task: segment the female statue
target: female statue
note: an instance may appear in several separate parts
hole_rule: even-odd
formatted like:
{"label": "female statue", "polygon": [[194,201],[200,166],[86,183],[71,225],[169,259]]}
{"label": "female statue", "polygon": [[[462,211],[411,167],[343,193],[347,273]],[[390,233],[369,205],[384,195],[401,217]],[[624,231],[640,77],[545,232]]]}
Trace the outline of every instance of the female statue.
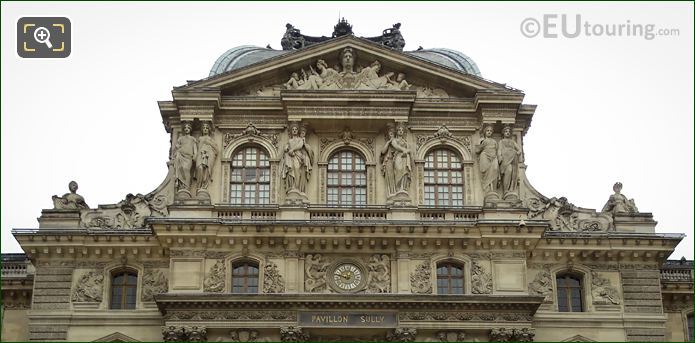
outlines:
{"label": "female statue", "polygon": [[215,142],[210,136],[210,124],[204,123],[201,128],[202,132],[201,136],[198,139],[198,152],[196,162],[196,177],[198,184],[198,189],[206,191],[211,181],[212,171],[218,152]]}
{"label": "female statue", "polygon": [[197,157],[197,142],[195,138],[190,135],[192,129],[191,127],[191,123],[187,122],[183,124],[182,135],[178,137],[175,148],[176,148],[174,159],[175,185],[175,189],[178,191],[188,191],[191,185],[193,160]]}
{"label": "female statue", "polygon": [[515,193],[517,188],[518,168],[518,161],[521,153],[521,149],[517,143],[511,138],[511,127],[505,126],[503,129],[503,137],[499,142],[498,152],[499,168],[501,183],[504,196],[509,193]]}
{"label": "female statue", "polygon": [[391,195],[396,193],[395,176],[394,172],[393,159],[393,153],[392,142],[395,138],[395,128],[390,125],[387,128],[386,142],[380,152],[381,162],[381,170],[386,182],[387,188],[387,195]]}
{"label": "female statue", "polygon": [[497,156],[497,142],[492,138],[493,130],[492,126],[488,125],[483,130],[483,138],[479,144],[475,148],[476,154],[479,154],[479,167],[481,175],[481,180],[483,192],[488,193],[496,191],[499,177],[499,164]]}
{"label": "female statue", "polygon": [[407,193],[410,187],[412,166],[412,161],[411,154],[408,148],[408,144],[405,138],[405,126],[400,122],[396,130],[396,137],[391,140],[391,145],[394,149],[393,159],[393,163],[395,182],[397,192],[403,191]]}
{"label": "female statue", "polygon": [[306,185],[311,169],[311,156],[306,147],[305,139],[299,135],[299,126],[294,122],[290,127],[290,137],[287,144],[283,158],[281,175],[285,182],[286,192],[296,191],[300,193],[304,193],[306,189]]}

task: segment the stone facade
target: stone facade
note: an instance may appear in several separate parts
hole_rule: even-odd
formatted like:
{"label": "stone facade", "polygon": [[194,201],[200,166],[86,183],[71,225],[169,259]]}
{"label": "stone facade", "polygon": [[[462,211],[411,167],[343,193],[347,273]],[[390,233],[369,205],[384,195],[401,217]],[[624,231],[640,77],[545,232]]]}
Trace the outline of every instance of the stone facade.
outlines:
{"label": "stone facade", "polygon": [[[282,44],[285,51],[268,61],[264,60],[174,88],[171,100],[158,103],[172,146],[167,178],[149,194],[129,194],[117,203],[89,207],[72,181],[65,196],[54,196],[54,208],[42,210],[38,229],[12,231],[26,253],[3,265],[3,341],[336,341],[653,341],[686,339],[687,318],[692,318],[692,262],[665,262],[683,235],[655,234],[655,220],[624,195],[618,182],[602,211],[575,206],[564,197],[543,196],[526,180],[523,147],[536,105],[524,104],[522,91],[481,78],[472,60],[458,71],[403,51],[404,40],[397,23],[376,38],[354,38],[346,21],[339,22],[331,39],[306,36],[289,24]],[[581,294],[576,303],[562,302],[569,291]],[[572,291],[564,282],[571,279],[579,283]],[[13,275],[10,264],[23,271]]]}

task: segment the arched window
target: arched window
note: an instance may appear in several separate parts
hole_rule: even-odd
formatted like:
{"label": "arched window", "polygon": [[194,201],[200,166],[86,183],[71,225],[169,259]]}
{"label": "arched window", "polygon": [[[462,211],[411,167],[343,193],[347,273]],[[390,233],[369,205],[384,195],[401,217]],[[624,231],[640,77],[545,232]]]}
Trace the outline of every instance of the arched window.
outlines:
{"label": "arched window", "polygon": [[583,312],[583,302],[582,298],[583,294],[582,285],[582,276],[572,273],[564,273],[556,275],[558,312]]}
{"label": "arched window", "polygon": [[431,206],[463,206],[463,185],[462,166],[460,157],[455,153],[448,149],[438,149],[429,152],[425,157],[424,174],[424,204]]}
{"label": "arched window", "polygon": [[237,151],[232,160],[231,169],[231,193],[230,202],[237,205],[248,204],[268,204],[270,200],[270,165],[267,153],[261,148],[252,146],[243,148]]}
{"label": "arched window", "polygon": [[136,305],[137,289],[137,274],[132,271],[117,271],[119,272],[112,273],[111,286],[110,309],[135,309]]}
{"label": "arched window", "polygon": [[455,263],[447,262],[437,264],[437,294],[464,294],[464,273],[463,266]]}
{"label": "arched window", "polygon": [[240,261],[232,263],[232,293],[258,293],[259,275],[259,270],[258,263],[251,261],[247,261]]}
{"label": "arched window", "polygon": [[354,151],[346,150],[338,152],[331,156],[328,164],[327,187],[327,204],[339,206],[362,205],[366,205],[367,181],[367,175],[365,161],[363,157]]}

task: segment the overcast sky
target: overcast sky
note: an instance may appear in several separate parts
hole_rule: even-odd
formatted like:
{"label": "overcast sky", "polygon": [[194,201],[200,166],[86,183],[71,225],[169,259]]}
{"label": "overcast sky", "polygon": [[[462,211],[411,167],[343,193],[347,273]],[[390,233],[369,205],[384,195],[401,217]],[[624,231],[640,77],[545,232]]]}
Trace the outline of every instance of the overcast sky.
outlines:
{"label": "overcast sky", "polygon": [[[165,178],[169,139],[163,127],[156,100],[171,100],[171,88],[207,76],[216,58],[230,48],[241,45],[281,47],[280,40],[289,21],[307,35],[330,35],[340,14],[352,24],[356,36],[376,36],[398,21],[408,49],[443,47],[461,51],[476,61],[484,77],[525,91],[525,103],[539,105],[530,129],[524,140],[528,179],[545,196],[564,196],[576,206],[601,209],[611,193],[614,182],[623,181],[623,193],[634,200],[641,212],[653,212],[658,232],[688,234],[671,258],[693,257],[693,3],[546,4],[372,3],[211,3],[112,4],[2,3],[2,217],[2,253],[21,251],[10,232],[11,228],[36,228],[41,209],[52,207],[51,196],[66,193],[69,180],[76,180],[88,205],[117,203],[128,193],[148,193]],[[16,22],[22,16],[67,16],[72,22],[72,53],[67,59],[33,60],[19,58],[16,52]],[[627,27],[652,25],[657,29],[678,29],[677,34],[649,38],[643,35],[595,36],[607,24]],[[561,14],[567,14],[570,34],[578,14],[583,33],[574,38],[562,36]],[[520,30],[524,26],[533,35],[534,21],[559,37],[525,37]],[[557,27],[544,27],[544,15],[546,19]]]}

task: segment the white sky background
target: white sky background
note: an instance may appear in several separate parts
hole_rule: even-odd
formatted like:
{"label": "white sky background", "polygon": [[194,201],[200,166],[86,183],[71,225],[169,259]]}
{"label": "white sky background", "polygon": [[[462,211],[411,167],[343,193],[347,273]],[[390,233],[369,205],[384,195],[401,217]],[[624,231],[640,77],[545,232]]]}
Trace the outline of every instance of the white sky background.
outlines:
{"label": "white sky background", "polygon": [[[79,182],[79,192],[90,206],[120,202],[127,193],[148,193],[165,178],[169,142],[155,101],[171,99],[171,88],[206,76],[218,56],[237,45],[271,46],[281,50],[280,40],[289,21],[308,36],[330,35],[340,12],[352,25],[356,36],[376,36],[399,21],[408,49],[444,47],[461,51],[475,60],[485,78],[524,90],[526,103],[539,105],[524,143],[528,178],[535,188],[548,197],[563,196],[579,207],[601,209],[611,193],[613,182],[623,181],[623,193],[636,201],[639,210],[654,213],[658,232],[685,233],[686,237],[671,258],[693,258],[693,3],[665,4],[574,4],[345,3],[264,3],[61,4],[2,3],[2,190],[2,252],[21,251],[10,232],[11,228],[36,228],[41,209],[52,208],[51,196],[66,194],[69,180]],[[519,31],[524,18],[563,13],[582,16],[582,21],[604,24],[639,23],[679,29],[679,35],[648,40],[638,37],[525,38]],[[68,16],[72,24],[72,54],[66,59],[39,60],[21,59],[16,54],[16,22],[22,16]]]}

